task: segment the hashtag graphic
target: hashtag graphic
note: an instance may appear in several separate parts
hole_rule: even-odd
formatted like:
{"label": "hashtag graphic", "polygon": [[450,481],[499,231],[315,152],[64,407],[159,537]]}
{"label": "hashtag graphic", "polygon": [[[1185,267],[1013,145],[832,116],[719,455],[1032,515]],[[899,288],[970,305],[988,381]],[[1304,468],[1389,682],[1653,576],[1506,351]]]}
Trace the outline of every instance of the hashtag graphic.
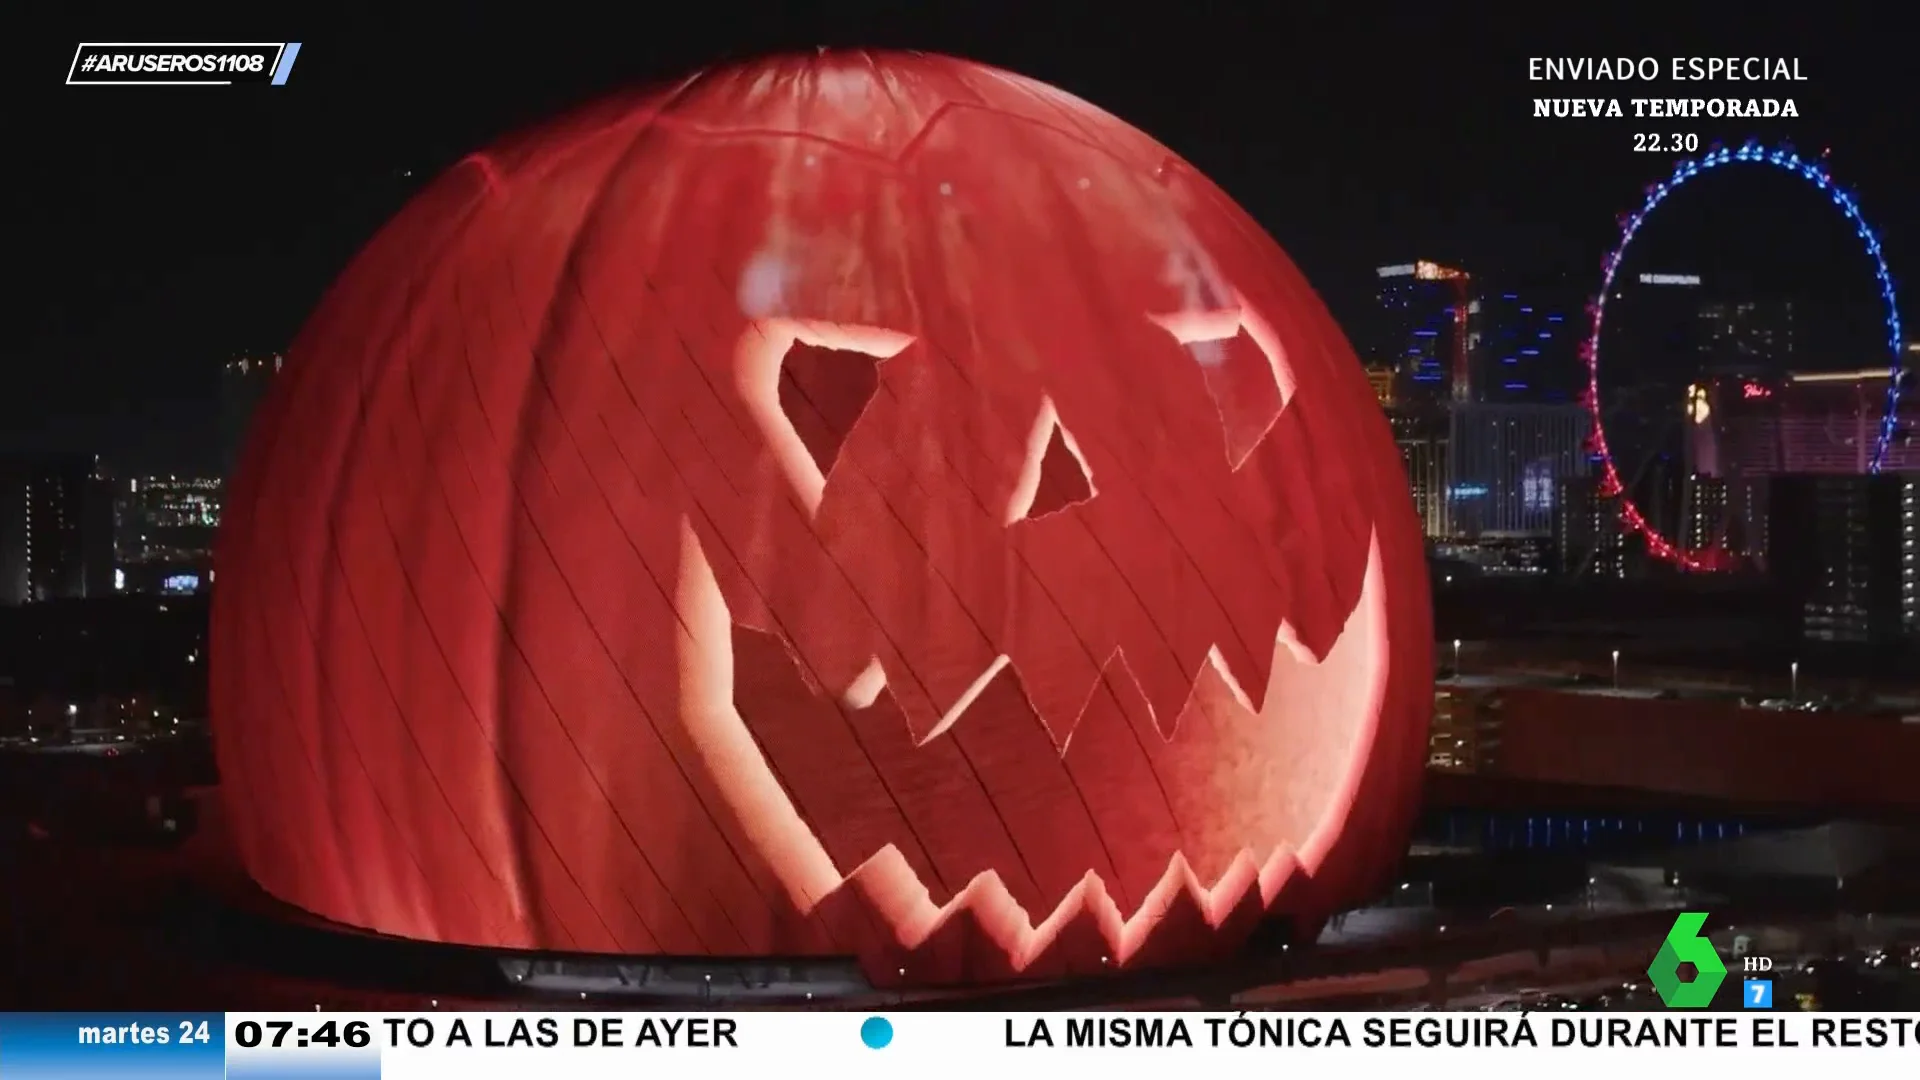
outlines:
{"label": "hashtag graphic", "polygon": [[169,43],[81,42],[76,48],[67,73],[67,85],[154,87],[168,85],[209,87],[242,85],[285,86],[301,47],[299,42],[209,43]]}

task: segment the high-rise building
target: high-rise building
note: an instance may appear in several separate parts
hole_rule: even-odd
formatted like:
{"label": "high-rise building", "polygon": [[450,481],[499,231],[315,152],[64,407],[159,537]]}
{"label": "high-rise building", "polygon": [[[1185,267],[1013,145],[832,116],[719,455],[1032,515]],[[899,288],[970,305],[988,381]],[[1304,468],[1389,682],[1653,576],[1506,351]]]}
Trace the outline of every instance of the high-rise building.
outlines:
{"label": "high-rise building", "polygon": [[1601,495],[1597,477],[1577,477],[1564,480],[1561,485],[1554,540],[1559,571],[1563,576],[1620,580],[1627,575],[1627,532],[1621,520],[1618,499]]}
{"label": "high-rise building", "polygon": [[[1858,476],[1869,473],[1880,438],[1890,373],[1883,368],[1786,375],[1775,377],[1728,375],[1706,376],[1686,391],[1687,434],[1684,442],[1686,471],[1695,487],[1712,480],[1724,491],[1720,530],[1724,548],[1737,556],[1764,560],[1769,550],[1769,478],[1780,475]],[[1882,462],[1884,472],[1920,472],[1920,400],[1903,397],[1895,435]],[[1697,500],[1682,515],[1685,528],[1694,526],[1687,516]]]}
{"label": "high-rise building", "polygon": [[1384,365],[1368,364],[1365,369],[1367,379],[1376,397],[1383,408],[1391,409],[1396,404],[1395,387],[1397,375],[1393,368]]}
{"label": "high-rise building", "polygon": [[1591,419],[1580,405],[1496,405],[1470,404],[1453,406],[1451,413],[1447,494],[1452,536],[1463,540],[1552,536],[1562,481],[1587,475],[1590,465],[1587,447]]}
{"label": "high-rise building", "polygon": [[1900,478],[1901,564],[1901,619],[1904,632],[1910,641],[1920,641],[1920,476],[1908,475]]}
{"label": "high-rise building", "polygon": [[220,399],[222,431],[222,477],[229,480],[238,463],[253,414],[264,397],[273,377],[282,369],[283,358],[279,353],[260,358],[246,357],[228,361],[223,367],[220,384]]}
{"label": "high-rise building", "polygon": [[[1775,397],[1781,471],[1816,473],[1864,473],[1870,469],[1882,432],[1891,372],[1882,366],[1853,371],[1788,374]],[[1895,434],[1881,463],[1883,470],[1894,472],[1920,470],[1920,402],[1910,393],[1901,399]]]}
{"label": "high-rise building", "polygon": [[[1783,474],[1857,475],[1869,472],[1882,429],[1890,372],[1884,367],[1852,371],[1787,374],[1777,380],[1731,377],[1714,378],[1695,385],[1687,450],[1694,472],[1726,478]],[[1920,471],[1920,400],[1912,393],[1902,397],[1896,433],[1881,464],[1884,472]]]}
{"label": "high-rise building", "polygon": [[1477,302],[1470,297],[1470,283],[1464,272],[1425,260],[1376,268],[1378,309],[1366,357],[1370,363],[1392,369],[1399,375],[1394,397],[1401,402],[1417,405],[1448,401],[1465,392],[1466,365],[1478,347]]}
{"label": "high-rise building", "polygon": [[1695,474],[1687,477],[1682,498],[1682,529],[1678,541],[1685,550],[1699,552],[1726,547],[1733,522],[1729,520],[1728,484],[1720,478]]}
{"label": "high-rise building", "polygon": [[0,603],[9,604],[110,595],[113,590],[113,510],[110,483],[97,458],[86,455],[23,456],[0,461]]}
{"label": "high-rise building", "polygon": [[1685,408],[1687,427],[1683,443],[1679,516],[1681,526],[1680,543],[1691,550],[1718,548],[1745,559],[1760,560],[1766,556],[1766,498],[1768,469],[1751,475],[1737,456],[1729,457],[1727,448],[1740,442],[1739,436],[1729,440],[1728,432],[1745,432],[1755,414],[1775,392],[1768,383],[1733,377],[1710,376],[1688,387]]}
{"label": "high-rise building", "polygon": [[1702,278],[1692,273],[1654,272],[1616,281],[1614,291],[1608,294],[1601,357],[1603,391],[1652,383],[1682,386],[1695,380],[1702,353]]}
{"label": "high-rise building", "polygon": [[1556,291],[1543,290],[1483,292],[1479,310],[1481,330],[1473,380],[1475,400],[1488,403],[1547,403],[1575,401],[1586,380],[1579,347],[1586,328],[1580,303]]}
{"label": "high-rise building", "polygon": [[1435,708],[1429,731],[1429,754],[1427,766],[1431,770],[1471,774],[1491,768],[1497,764],[1503,707],[1501,686],[1478,686],[1462,682],[1457,676],[1435,686]]}
{"label": "high-rise building", "polygon": [[1799,610],[1803,639],[1816,643],[1887,649],[1909,641],[1913,610],[1908,590],[1916,511],[1914,476],[1817,476],[1793,475],[1773,477],[1768,500],[1770,512],[1768,571]]}
{"label": "high-rise building", "polygon": [[1711,302],[1701,305],[1698,315],[1701,324],[1696,343],[1701,355],[1699,370],[1722,374],[1766,376],[1792,367],[1795,354],[1795,310],[1791,301],[1767,302],[1744,300]]}
{"label": "high-rise building", "polygon": [[213,478],[160,476],[129,479],[119,486],[116,502],[116,545],[124,586],[131,592],[197,593],[208,582],[222,503],[223,481]]}
{"label": "high-rise building", "polygon": [[1422,525],[1424,535],[1430,540],[1449,537],[1451,528],[1448,512],[1447,483],[1449,425],[1444,410],[1435,406],[1422,410],[1395,410],[1388,418],[1401,453],[1417,515]]}

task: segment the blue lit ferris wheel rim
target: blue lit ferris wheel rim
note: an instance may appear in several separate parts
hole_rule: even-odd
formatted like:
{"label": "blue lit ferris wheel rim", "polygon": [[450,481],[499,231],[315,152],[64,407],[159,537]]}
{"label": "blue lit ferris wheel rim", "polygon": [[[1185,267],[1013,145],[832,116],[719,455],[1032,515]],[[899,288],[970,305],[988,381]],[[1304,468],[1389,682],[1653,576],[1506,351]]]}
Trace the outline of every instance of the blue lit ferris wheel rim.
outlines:
{"label": "blue lit ferris wheel rim", "polygon": [[1593,424],[1594,449],[1600,456],[1606,481],[1620,493],[1623,517],[1634,530],[1643,535],[1657,556],[1697,568],[1703,564],[1672,545],[1648,525],[1623,487],[1604,434],[1598,381],[1600,342],[1606,303],[1627,249],[1656,206],[1689,181],[1728,164],[1749,163],[1773,166],[1797,176],[1824,192],[1852,225],[1874,265],[1875,276],[1885,308],[1890,362],[1890,380],[1883,414],[1870,465],[1870,472],[1879,473],[1896,431],[1903,371],[1901,325],[1892,275],[1883,254],[1880,236],[1867,222],[1854,196],[1836,186],[1824,167],[1784,148],[1768,150],[1751,140],[1737,149],[1717,148],[1696,160],[1680,161],[1669,178],[1651,187],[1641,207],[1624,219],[1619,240],[1605,260],[1601,290],[1593,306],[1591,328],[1584,352],[1588,370],[1587,401]]}

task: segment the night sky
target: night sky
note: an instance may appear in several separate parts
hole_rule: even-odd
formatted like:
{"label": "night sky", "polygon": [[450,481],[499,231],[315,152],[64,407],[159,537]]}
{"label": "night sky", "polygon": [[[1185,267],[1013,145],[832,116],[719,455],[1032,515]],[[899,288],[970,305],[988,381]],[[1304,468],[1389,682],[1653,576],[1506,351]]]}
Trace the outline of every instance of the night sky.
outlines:
{"label": "night sky", "polygon": [[[1059,86],[1129,120],[1199,166],[1261,220],[1349,323],[1363,314],[1373,265],[1431,257],[1517,283],[1564,275],[1590,289],[1620,213],[1671,168],[1675,155],[1632,153],[1633,132],[1697,133],[1702,141],[1787,138],[1809,155],[1831,148],[1830,165],[1882,232],[1895,274],[1920,263],[1920,164],[1912,138],[1920,88],[1890,26],[1834,11],[1852,5],[1780,6],[1796,16],[1769,21],[1755,2],[1660,4],[1656,20],[1633,20],[1624,5],[1584,5],[1592,19],[1577,26],[1544,4],[1472,5],[1507,17],[1460,17],[1468,5],[1412,4],[1275,5],[1186,2],[1148,19],[1151,6],[982,3],[930,15],[931,4],[838,4],[832,17],[781,18],[717,2],[603,25],[548,4],[524,7],[493,37],[408,35],[404,29],[331,37],[311,26],[229,28],[212,39],[300,38],[304,47],[287,87],[137,88],[61,86],[78,38],[125,40],[143,35],[108,26],[36,43],[17,26],[10,207],[7,241],[14,282],[0,354],[12,383],[0,444],[102,452],[124,470],[197,469],[217,452],[216,370],[232,354],[281,349],[350,254],[430,176],[498,136],[623,85],[663,80],[716,60],[818,45],[900,46],[955,53],[1013,69]],[[1711,275],[1741,274],[1753,290],[1850,296],[1856,320],[1874,320],[1870,271],[1837,213],[1805,189],[1722,177],[1718,187],[1682,192],[1649,228],[1645,258]],[[1798,56],[1805,83],[1611,84],[1528,83],[1527,56]],[[1801,115],[1794,121],[1532,119],[1532,97],[1724,96],[1793,97]],[[421,15],[422,31],[448,25]]]}

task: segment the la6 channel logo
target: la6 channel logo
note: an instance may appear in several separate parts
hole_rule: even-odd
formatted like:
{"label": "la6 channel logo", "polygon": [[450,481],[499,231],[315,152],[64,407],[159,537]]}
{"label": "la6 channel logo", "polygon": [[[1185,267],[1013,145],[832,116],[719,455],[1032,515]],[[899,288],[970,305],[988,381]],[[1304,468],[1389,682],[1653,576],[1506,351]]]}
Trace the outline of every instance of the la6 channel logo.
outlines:
{"label": "la6 channel logo", "polygon": [[[1661,1001],[1667,1008],[1708,1008],[1727,974],[1727,969],[1710,940],[1702,932],[1709,914],[1702,912],[1683,912],[1677,918],[1647,971],[1647,975]],[[1695,970],[1691,979],[1682,980],[1680,970],[1682,964],[1691,964]]]}
{"label": "la6 channel logo", "polygon": [[[1703,931],[1708,913],[1686,912],[1678,916],[1647,972],[1654,989],[1668,1008],[1709,1008],[1728,974],[1727,967]],[[1743,935],[1735,940],[1734,952],[1740,959],[1745,978],[1742,987],[1742,1007],[1750,1009],[1771,1009],[1773,986],[1771,979],[1752,977],[1773,971],[1773,961],[1769,957],[1748,955],[1750,940]],[[1690,978],[1681,978],[1682,965],[1691,965],[1694,970]]]}

